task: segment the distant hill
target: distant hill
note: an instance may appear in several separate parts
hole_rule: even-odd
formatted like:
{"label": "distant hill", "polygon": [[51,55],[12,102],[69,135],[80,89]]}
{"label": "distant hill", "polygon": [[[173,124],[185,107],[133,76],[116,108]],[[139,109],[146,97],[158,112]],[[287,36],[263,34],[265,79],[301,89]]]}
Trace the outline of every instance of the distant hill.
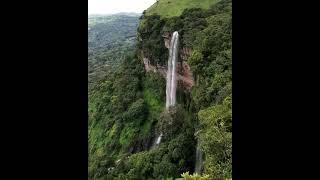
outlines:
{"label": "distant hill", "polygon": [[113,15],[119,15],[132,16],[141,16],[142,14],[141,13],[129,12],[121,12]]}
{"label": "distant hill", "polygon": [[88,15],[88,27],[90,27],[96,24],[103,23],[111,22],[115,22],[115,20],[125,19],[129,17],[132,17],[137,18],[141,16],[141,14],[139,13],[132,13],[122,12],[124,13],[108,14],[104,15],[100,14],[92,14]]}
{"label": "distant hill", "polygon": [[129,51],[133,50],[136,39],[136,31],[140,14],[132,13],[118,13],[120,14],[106,15],[88,15],[88,64],[89,88],[95,82],[107,75],[107,71],[118,65],[124,57]]}

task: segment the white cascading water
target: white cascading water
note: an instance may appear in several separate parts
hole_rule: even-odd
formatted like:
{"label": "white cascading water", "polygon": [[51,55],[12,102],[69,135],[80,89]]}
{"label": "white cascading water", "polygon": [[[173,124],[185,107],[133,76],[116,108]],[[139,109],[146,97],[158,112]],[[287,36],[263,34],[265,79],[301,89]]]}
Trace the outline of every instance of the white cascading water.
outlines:
{"label": "white cascading water", "polygon": [[196,173],[201,174],[203,162],[202,153],[200,149],[199,144],[197,144],[196,154],[196,158],[195,171]]}
{"label": "white cascading water", "polygon": [[160,144],[162,136],[163,136],[162,132],[159,137],[158,137],[156,141],[156,145]]}
{"label": "white cascading water", "polygon": [[161,141],[161,139],[163,135],[162,132],[154,141],[152,145],[151,149],[153,149],[159,145]]}
{"label": "white cascading water", "polygon": [[174,106],[176,102],[176,88],[177,84],[176,75],[176,65],[178,57],[179,35],[177,31],[175,31],[172,36],[171,42],[170,45],[169,54],[167,75],[166,86],[166,109],[169,109],[170,106]]}
{"label": "white cascading water", "polygon": [[[169,53],[167,74],[166,85],[166,109],[168,110],[170,106],[174,106],[176,102],[176,88],[177,84],[176,71],[176,65],[178,57],[179,43],[179,35],[177,31],[175,31],[172,36],[172,38],[170,44]],[[161,132],[160,134],[157,138],[153,146],[154,147],[160,144],[163,134]]]}

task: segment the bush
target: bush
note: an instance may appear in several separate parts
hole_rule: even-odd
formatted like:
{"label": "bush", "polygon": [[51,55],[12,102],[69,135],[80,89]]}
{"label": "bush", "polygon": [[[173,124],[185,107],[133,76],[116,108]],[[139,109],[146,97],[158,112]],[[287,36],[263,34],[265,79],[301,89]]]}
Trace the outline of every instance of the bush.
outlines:
{"label": "bush", "polygon": [[209,180],[209,177],[211,176],[207,175],[202,175],[195,173],[192,175],[189,174],[189,172],[187,172],[180,175],[184,178],[182,178],[180,179],[187,180]]}

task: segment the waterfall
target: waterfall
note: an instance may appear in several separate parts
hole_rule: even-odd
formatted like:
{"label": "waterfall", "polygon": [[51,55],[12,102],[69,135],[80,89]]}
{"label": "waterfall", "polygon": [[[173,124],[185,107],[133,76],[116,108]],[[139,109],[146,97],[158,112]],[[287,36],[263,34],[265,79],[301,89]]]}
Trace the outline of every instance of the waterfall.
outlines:
{"label": "waterfall", "polygon": [[[175,31],[172,36],[172,38],[170,44],[169,53],[167,74],[166,85],[166,109],[168,110],[170,106],[174,106],[176,102],[176,88],[177,84],[176,71],[176,65],[178,57],[179,43],[179,35],[177,31]],[[160,134],[157,138],[152,147],[153,148],[158,145],[160,144],[163,134],[161,132]]]}
{"label": "waterfall", "polygon": [[177,31],[175,31],[172,36],[172,39],[171,39],[169,52],[167,76],[166,89],[166,109],[169,109],[170,106],[174,106],[176,102],[176,88],[177,84],[176,75],[176,65],[178,57],[179,35]]}
{"label": "waterfall", "polygon": [[161,133],[154,141],[151,147],[151,149],[153,149],[159,145],[161,141],[163,134]]}
{"label": "waterfall", "polygon": [[202,169],[203,161],[202,153],[199,146],[199,142],[197,145],[196,154],[196,158],[195,171],[196,173],[201,174]]}
{"label": "waterfall", "polygon": [[155,140],[152,146],[152,148],[154,148],[160,144],[162,136],[163,136],[162,132]]}
{"label": "waterfall", "polygon": [[162,132],[159,137],[157,139],[155,143],[155,145],[156,145],[160,144],[162,136],[163,136]]}

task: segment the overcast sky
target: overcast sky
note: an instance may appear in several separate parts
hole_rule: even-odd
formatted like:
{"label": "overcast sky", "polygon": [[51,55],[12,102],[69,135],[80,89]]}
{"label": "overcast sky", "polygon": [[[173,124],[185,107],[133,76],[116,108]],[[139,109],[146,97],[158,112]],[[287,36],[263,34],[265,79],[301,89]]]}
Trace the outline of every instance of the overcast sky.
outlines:
{"label": "overcast sky", "polygon": [[122,12],[134,12],[141,13],[146,9],[152,5],[157,0],[88,0],[88,14],[112,14]]}

